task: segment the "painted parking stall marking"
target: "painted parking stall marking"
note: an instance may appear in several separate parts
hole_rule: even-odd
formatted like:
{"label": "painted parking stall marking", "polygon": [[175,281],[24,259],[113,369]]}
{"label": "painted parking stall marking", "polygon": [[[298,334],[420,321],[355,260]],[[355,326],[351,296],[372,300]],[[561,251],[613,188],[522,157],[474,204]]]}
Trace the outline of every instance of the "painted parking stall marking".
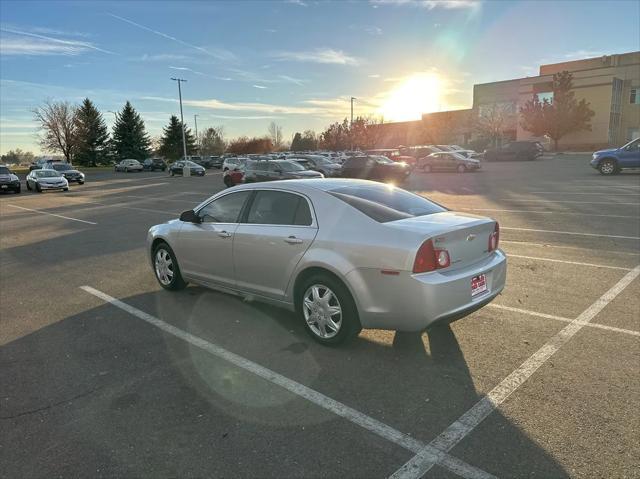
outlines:
{"label": "painted parking stall marking", "polygon": [[37,213],[56,217],[67,220],[79,222],[92,225],[97,225],[98,223],[70,217],[65,216],[47,212],[41,210],[28,208],[11,204],[6,205],[6,206],[19,209]]}
{"label": "painted parking stall marking", "polygon": [[373,418],[308,387],[225,349],[163,321],[90,286],[79,287],[84,291],[160,329],[242,369],[283,388],[288,391],[365,429],[409,451],[422,454],[426,457],[462,477],[468,479],[496,479],[494,476],[417,440]]}
{"label": "painted parking stall marking", "polygon": [[470,433],[544,364],[551,357],[578,332],[612,301],[634,280],[640,275],[640,265],[629,272],[610,289],[574,320],[554,336],[484,397],[452,424],[442,433],[428,444],[429,449],[425,448],[425,454],[421,451],[391,476],[395,479],[421,478],[437,463],[434,459],[433,448],[446,454]]}

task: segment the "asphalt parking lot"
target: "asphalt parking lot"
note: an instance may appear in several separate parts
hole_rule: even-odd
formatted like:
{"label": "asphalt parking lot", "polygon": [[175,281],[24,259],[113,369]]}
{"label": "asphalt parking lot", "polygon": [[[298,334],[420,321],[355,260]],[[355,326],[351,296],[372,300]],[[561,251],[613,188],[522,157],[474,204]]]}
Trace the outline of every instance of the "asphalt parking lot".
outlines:
{"label": "asphalt parking lot", "polygon": [[636,172],[603,178],[588,166],[588,156],[567,156],[533,162],[485,164],[479,173],[415,173],[404,186],[454,209],[494,217],[501,223],[501,246],[509,258],[507,287],[495,302],[464,319],[421,335],[368,330],[344,348],[325,348],[313,342],[293,314],[194,286],[176,294],[162,290],[153,276],[144,246],[148,227],[172,218],[224,187],[219,170],[208,170],[206,177],[170,177],[165,173],[98,173],[67,193],[0,195],[0,477],[115,476],[138,477],[494,477],[640,477],[640,177]]}

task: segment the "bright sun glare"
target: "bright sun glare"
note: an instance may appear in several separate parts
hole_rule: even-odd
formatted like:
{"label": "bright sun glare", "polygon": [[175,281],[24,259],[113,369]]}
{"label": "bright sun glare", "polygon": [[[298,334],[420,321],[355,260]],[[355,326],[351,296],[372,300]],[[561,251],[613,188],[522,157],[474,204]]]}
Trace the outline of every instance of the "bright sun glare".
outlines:
{"label": "bright sun glare", "polygon": [[390,92],[380,111],[386,121],[403,121],[416,120],[420,119],[422,114],[440,110],[440,80],[436,75],[428,73],[419,73],[411,76],[406,79]]}

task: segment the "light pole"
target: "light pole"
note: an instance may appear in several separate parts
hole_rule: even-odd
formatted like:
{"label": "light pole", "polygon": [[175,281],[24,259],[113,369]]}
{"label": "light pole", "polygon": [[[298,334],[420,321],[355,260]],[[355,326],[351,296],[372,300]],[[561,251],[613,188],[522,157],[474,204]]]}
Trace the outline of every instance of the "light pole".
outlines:
{"label": "light pole", "polygon": [[187,155],[186,142],[185,127],[183,117],[182,99],[181,92],[181,83],[188,81],[180,78],[171,78],[171,80],[178,82],[179,97],[180,109],[182,129],[183,147],[183,156],[186,161]]}
{"label": "light pole", "polygon": [[196,139],[197,150],[199,155],[200,155],[199,139],[198,134],[197,119],[198,115],[196,114],[194,114],[195,133]]}
{"label": "light pole", "polygon": [[351,112],[350,131],[350,149],[353,150],[353,133],[352,129],[353,121],[353,108],[354,100],[356,100],[356,98],[354,97],[350,97],[351,108]]}

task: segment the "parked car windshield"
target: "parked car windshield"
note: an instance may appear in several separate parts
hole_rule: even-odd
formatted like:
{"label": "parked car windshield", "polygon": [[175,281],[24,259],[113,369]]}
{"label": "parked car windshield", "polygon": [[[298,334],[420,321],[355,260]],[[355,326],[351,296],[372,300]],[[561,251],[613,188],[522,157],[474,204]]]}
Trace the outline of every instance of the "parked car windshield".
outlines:
{"label": "parked car windshield", "polygon": [[34,172],[37,177],[60,177],[61,175],[57,171],[53,170],[38,170]]}
{"label": "parked car windshield", "polygon": [[48,167],[57,171],[66,171],[72,169],[72,166],[68,164],[64,163],[60,163],[56,164],[53,164]]}
{"label": "parked car windshield", "polygon": [[427,215],[447,211],[447,209],[423,197],[395,187],[383,184],[342,187],[328,191],[333,195],[349,204],[376,221],[383,223],[407,218]]}
{"label": "parked car windshield", "polygon": [[201,166],[191,161],[187,161],[183,164],[186,166],[190,167],[191,168],[197,167]]}
{"label": "parked car windshield", "polygon": [[0,174],[2,175],[6,175],[11,174],[10,170],[6,167],[0,167]]}
{"label": "parked car windshield", "polygon": [[384,156],[372,156],[372,158],[374,158],[377,163],[382,164],[393,164],[394,162],[388,158]]}
{"label": "parked car windshield", "polygon": [[284,171],[301,171],[305,170],[305,168],[299,164],[293,161],[283,161],[276,164]]}

